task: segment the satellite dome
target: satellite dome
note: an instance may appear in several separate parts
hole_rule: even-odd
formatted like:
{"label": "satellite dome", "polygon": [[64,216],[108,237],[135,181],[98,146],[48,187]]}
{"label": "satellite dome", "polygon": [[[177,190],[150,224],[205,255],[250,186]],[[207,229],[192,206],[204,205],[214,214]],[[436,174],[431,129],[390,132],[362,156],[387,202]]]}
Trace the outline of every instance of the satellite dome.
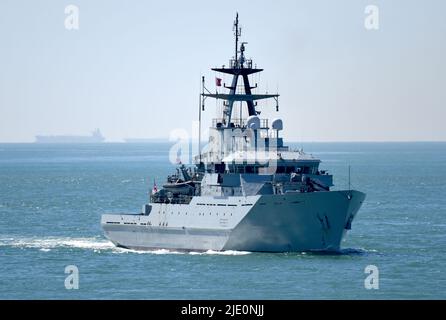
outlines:
{"label": "satellite dome", "polygon": [[256,130],[260,128],[260,120],[258,116],[253,116],[248,116],[246,124],[247,128],[249,128],[253,130]]}
{"label": "satellite dome", "polygon": [[280,119],[274,119],[272,123],[272,128],[275,130],[283,130],[283,121]]}

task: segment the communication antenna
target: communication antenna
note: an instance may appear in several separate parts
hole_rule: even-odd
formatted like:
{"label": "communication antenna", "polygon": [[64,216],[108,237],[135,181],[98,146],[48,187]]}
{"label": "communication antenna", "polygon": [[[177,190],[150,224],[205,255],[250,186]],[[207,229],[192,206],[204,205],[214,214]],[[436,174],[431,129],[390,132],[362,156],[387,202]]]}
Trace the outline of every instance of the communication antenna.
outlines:
{"label": "communication antenna", "polygon": [[201,81],[202,88],[202,92],[203,93],[199,94],[199,133],[198,142],[199,160],[201,166],[202,161],[201,148],[201,114],[203,110],[204,112],[204,98],[202,97],[204,93],[204,88],[205,78],[203,75]]}
{"label": "communication antenna", "polygon": [[238,39],[241,35],[241,27],[239,27],[238,12],[236,14],[236,19],[234,22],[234,27],[233,27],[235,38],[235,61],[237,64],[238,60]]}

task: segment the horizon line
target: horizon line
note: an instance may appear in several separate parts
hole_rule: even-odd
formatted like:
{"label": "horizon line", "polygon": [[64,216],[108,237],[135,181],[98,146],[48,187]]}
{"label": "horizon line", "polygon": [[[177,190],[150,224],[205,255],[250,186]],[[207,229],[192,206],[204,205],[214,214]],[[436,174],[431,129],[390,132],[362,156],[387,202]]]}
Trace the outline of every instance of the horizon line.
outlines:
{"label": "horizon line", "polygon": [[[140,138],[142,139],[153,140],[151,141],[129,142],[117,140],[115,141],[106,141],[94,143],[87,142],[85,143],[79,142],[81,143],[63,143],[65,142],[56,143],[48,142],[50,143],[31,141],[17,141],[7,142],[0,141],[0,144],[25,144],[48,145],[62,145],[89,144],[93,145],[102,144],[137,144],[160,143],[175,143],[179,140],[173,141],[168,140],[170,139],[160,138]],[[304,140],[300,141],[288,140],[287,144],[288,143],[445,143],[446,140]],[[207,143],[207,140],[202,140],[201,143]],[[192,140],[192,142],[198,142],[198,140]]]}

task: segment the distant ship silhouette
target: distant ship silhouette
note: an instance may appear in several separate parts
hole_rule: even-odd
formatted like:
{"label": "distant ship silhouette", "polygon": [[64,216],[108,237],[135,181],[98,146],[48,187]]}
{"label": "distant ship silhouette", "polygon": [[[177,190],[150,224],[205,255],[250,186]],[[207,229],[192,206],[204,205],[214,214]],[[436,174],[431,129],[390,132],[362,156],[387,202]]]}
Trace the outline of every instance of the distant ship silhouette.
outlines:
{"label": "distant ship silhouette", "polygon": [[35,138],[37,143],[102,143],[105,139],[101,133],[99,129],[96,129],[88,136],[62,135],[50,135],[46,136],[42,135],[37,135]]}

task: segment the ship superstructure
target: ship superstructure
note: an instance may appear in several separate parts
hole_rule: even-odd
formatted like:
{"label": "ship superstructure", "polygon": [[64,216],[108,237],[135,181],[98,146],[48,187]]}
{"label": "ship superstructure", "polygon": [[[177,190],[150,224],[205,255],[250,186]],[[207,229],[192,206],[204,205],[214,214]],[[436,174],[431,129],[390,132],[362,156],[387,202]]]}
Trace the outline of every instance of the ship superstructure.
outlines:
{"label": "ship superstructure", "polygon": [[[142,214],[104,214],[101,221],[106,236],[118,246],[136,249],[165,249],[201,251],[212,250],[236,250],[273,252],[314,250],[319,251],[339,250],[345,231],[351,229],[351,224],[365,197],[363,193],[353,190],[332,191],[333,177],[325,171],[319,169],[320,160],[300,150],[292,150],[285,145],[280,134],[284,125],[282,119],[260,119],[257,100],[272,99],[278,112],[278,94],[254,94],[248,76],[264,71],[254,66],[252,60],[245,57],[246,41],[239,44],[240,30],[237,16],[234,24],[235,38],[235,53],[228,66],[211,69],[217,72],[232,76],[231,85],[223,84],[228,93],[211,93],[205,87],[203,78],[203,90],[201,94],[200,119],[206,98],[224,100],[222,114],[211,123],[208,146],[196,156],[194,166],[179,165],[176,173],[168,177],[162,189],[151,192],[149,203],[143,206]],[[233,110],[236,103],[242,103],[245,108],[245,116],[237,116]]]}

